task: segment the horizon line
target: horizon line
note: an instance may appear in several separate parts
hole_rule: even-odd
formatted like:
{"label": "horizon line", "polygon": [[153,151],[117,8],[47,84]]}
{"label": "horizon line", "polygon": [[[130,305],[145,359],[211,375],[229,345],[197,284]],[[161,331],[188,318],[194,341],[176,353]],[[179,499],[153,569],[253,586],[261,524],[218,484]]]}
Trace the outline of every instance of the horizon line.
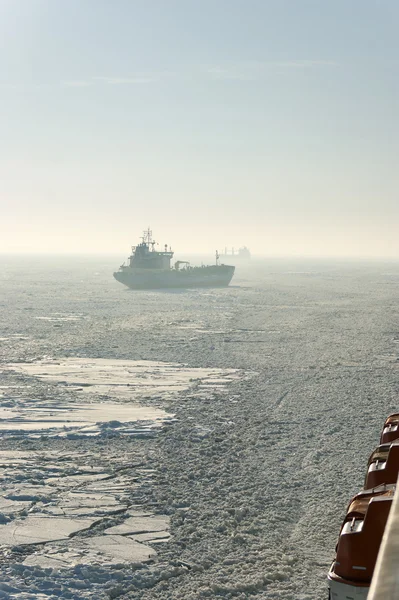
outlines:
{"label": "horizon line", "polygon": [[[252,259],[255,261],[269,259],[326,260],[363,261],[380,261],[399,262],[399,255],[345,255],[327,254],[323,255],[305,254],[259,254],[251,252],[251,259],[247,260],[246,265],[250,264]],[[36,257],[57,258],[55,257],[75,258],[79,257],[98,258],[126,256],[126,252],[122,254],[118,252],[72,252],[68,251],[64,252],[27,251],[4,251],[0,250],[0,257]],[[215,252],[198,252],[188,252],[183,250],[175,253],[180,255],[184,254],[187,256],[196,257],[213,256]]]}

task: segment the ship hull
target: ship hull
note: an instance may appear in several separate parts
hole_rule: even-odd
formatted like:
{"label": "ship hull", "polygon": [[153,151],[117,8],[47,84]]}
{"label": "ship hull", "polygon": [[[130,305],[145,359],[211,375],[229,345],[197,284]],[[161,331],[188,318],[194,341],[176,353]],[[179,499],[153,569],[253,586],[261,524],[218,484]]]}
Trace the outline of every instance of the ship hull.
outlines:
{"label": "ship hull", "polygon": [[194,288],[209,287],[228,287],[234,274],[235,267],[226,265],[217,265],[205,267],[197,267],[179,270],[166,270],[144,269],[125,267],[114,273],[115,279],[130,288],[135,290],[144,289]]}
{"label": "ship hull", "polygon": [[366,600],[368,595],[369,590],[369,586],[360,586],[352,585],[348,582],[336,581],[330,576],[328,580],[329,594],[329,600]]}

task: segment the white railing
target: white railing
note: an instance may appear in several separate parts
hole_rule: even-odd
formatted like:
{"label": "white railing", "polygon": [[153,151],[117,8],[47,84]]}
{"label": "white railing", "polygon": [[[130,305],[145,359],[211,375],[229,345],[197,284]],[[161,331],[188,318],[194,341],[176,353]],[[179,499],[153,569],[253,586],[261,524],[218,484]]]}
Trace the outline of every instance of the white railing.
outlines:
{"label": "white railing", "polygon": [[399,478],[398,480],[395,494],[382,541],[370,589],[367,600],[399,600]]}

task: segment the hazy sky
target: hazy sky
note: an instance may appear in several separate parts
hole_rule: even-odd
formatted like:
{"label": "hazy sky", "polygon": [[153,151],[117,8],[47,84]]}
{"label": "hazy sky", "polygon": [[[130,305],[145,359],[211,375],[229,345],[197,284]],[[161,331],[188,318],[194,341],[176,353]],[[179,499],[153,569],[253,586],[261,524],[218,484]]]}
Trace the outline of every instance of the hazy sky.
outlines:
{"label": "hazy sky", "polygon": [[399,4],[397,0],[0,0],[0,252],[117,252],[125,255],[147,225],[151,225],[156,238],[180,251],[195,252],[246,244],[257,254],[399,256],[399,178],[397,162],[399,154]]}

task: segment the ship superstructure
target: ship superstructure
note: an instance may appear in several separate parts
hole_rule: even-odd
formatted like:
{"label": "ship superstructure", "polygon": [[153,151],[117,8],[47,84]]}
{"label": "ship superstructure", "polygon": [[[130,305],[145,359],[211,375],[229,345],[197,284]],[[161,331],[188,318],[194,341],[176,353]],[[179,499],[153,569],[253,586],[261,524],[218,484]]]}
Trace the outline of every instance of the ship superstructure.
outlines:
{"label": "ship superstructure", "polygon": [[132,247],[132,253],[128,259],[128,264],[123,264],[114,275],[115,279],[132,289],[150,289],[173,288],[202,287],[221,287],[228,286],[234,274],[235,266],[219,264],[219,256],[216,251],[216,265],[196,267],[190,265],[188,261],[177,261],[172,268],[171,263],[174,254],[171,248],[165,245],[163,252],[155,249],[156,243],[152,237],[152,232],[149,227],[144,233],[139,244]]}
{"label": "ship superstructure", "polygon": [[132,246],[132,253],[129,257],[129,268],[157,269],[166,270],[171,268],[171,261],[174,255],[173,251],[165,244],[164,251],[159,251],[155,250],[156,243],[152,238],[152,232],[149,227],[143,234],[141,243],[136,246]]}

